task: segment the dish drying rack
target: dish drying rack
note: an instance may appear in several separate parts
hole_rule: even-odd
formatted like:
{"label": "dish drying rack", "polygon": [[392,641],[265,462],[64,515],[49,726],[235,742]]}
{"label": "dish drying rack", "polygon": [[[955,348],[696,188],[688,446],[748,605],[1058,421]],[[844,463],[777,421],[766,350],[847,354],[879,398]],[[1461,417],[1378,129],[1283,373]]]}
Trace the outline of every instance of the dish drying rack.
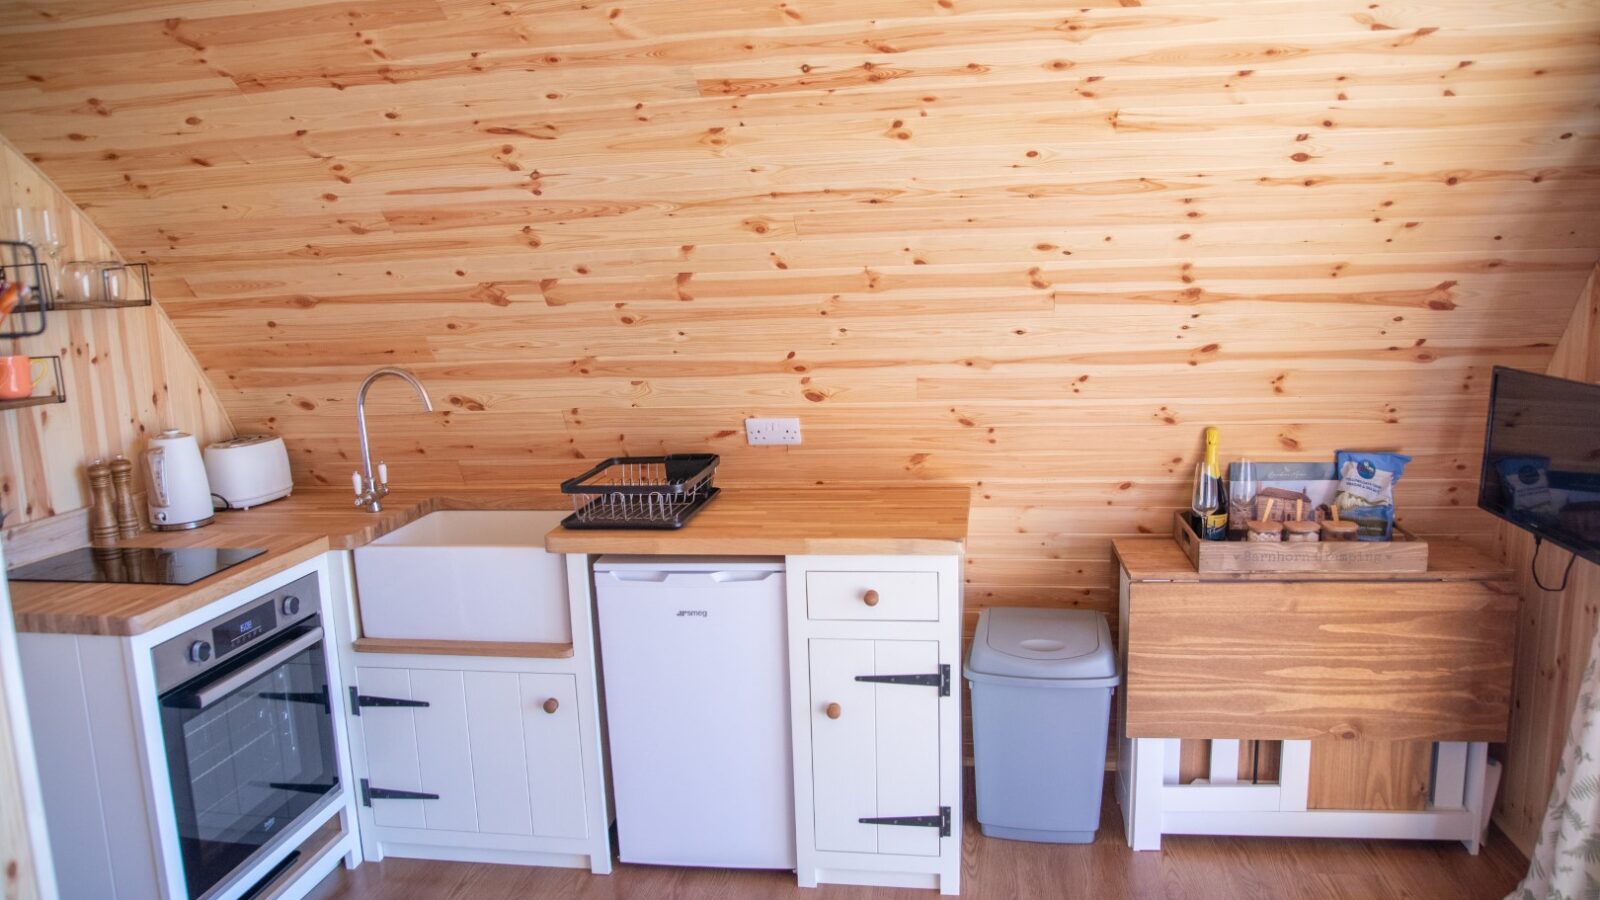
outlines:
{"label": "dish drying rack", "polygon": [[712,484],[719,457],[715,454],[673,454],[661,456],[635,457],[613,457],[602,462],[583,474],[562,482],[561,490],[572,497],[574,511],[561,524],[570,529],[679,529],[721,491]]}

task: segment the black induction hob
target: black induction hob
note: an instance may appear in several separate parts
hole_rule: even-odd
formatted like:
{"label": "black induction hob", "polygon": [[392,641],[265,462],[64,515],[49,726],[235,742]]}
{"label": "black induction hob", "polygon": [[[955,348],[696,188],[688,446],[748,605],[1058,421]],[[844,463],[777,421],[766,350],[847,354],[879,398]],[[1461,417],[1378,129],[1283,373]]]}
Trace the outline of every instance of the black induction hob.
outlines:
{"label": "black induction hob", "polygon": [[86,547],[16,568],[6,574],[11,581],[21,581],[145,584],[150,585],[188,585],[265,553],[263,548],[108,548]]}

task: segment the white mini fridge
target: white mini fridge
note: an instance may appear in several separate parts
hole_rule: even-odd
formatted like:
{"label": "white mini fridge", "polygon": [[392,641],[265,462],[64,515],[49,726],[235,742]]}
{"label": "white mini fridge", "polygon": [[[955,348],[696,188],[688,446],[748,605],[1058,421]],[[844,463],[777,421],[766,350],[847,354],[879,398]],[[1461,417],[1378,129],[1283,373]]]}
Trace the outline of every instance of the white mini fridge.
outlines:
{"label": "white mini fridge", "polygon": [[742,868],[794,869],[796,862],[784,576],[782,558],[721,559],[605,556],[594,565],[605,705],[620,860],[631,863]]}

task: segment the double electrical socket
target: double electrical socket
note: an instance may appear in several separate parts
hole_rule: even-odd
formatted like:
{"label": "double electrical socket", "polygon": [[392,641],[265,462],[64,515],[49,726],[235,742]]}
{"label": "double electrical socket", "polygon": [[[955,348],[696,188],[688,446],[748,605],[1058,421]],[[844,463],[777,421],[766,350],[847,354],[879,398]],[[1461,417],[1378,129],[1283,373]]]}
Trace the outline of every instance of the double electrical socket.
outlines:
{"label": "double electrical socket", "polygon": [[801,445],[800,419],[796,418],[760,418],[752,417],[745,420],[748,445]]}

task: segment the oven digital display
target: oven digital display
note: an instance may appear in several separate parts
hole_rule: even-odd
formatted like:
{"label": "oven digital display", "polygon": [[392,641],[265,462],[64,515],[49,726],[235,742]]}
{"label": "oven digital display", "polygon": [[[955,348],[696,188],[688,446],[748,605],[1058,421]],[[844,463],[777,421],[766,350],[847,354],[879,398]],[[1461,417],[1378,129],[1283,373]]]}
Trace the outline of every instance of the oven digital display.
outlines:
{"label": "oven digital display", "polygon": [[253,640],[273,630],[277,623],[275,604],[269,601],[244,612],[218,625],[213,628],[213,644],[218,658],[247,644]]}

